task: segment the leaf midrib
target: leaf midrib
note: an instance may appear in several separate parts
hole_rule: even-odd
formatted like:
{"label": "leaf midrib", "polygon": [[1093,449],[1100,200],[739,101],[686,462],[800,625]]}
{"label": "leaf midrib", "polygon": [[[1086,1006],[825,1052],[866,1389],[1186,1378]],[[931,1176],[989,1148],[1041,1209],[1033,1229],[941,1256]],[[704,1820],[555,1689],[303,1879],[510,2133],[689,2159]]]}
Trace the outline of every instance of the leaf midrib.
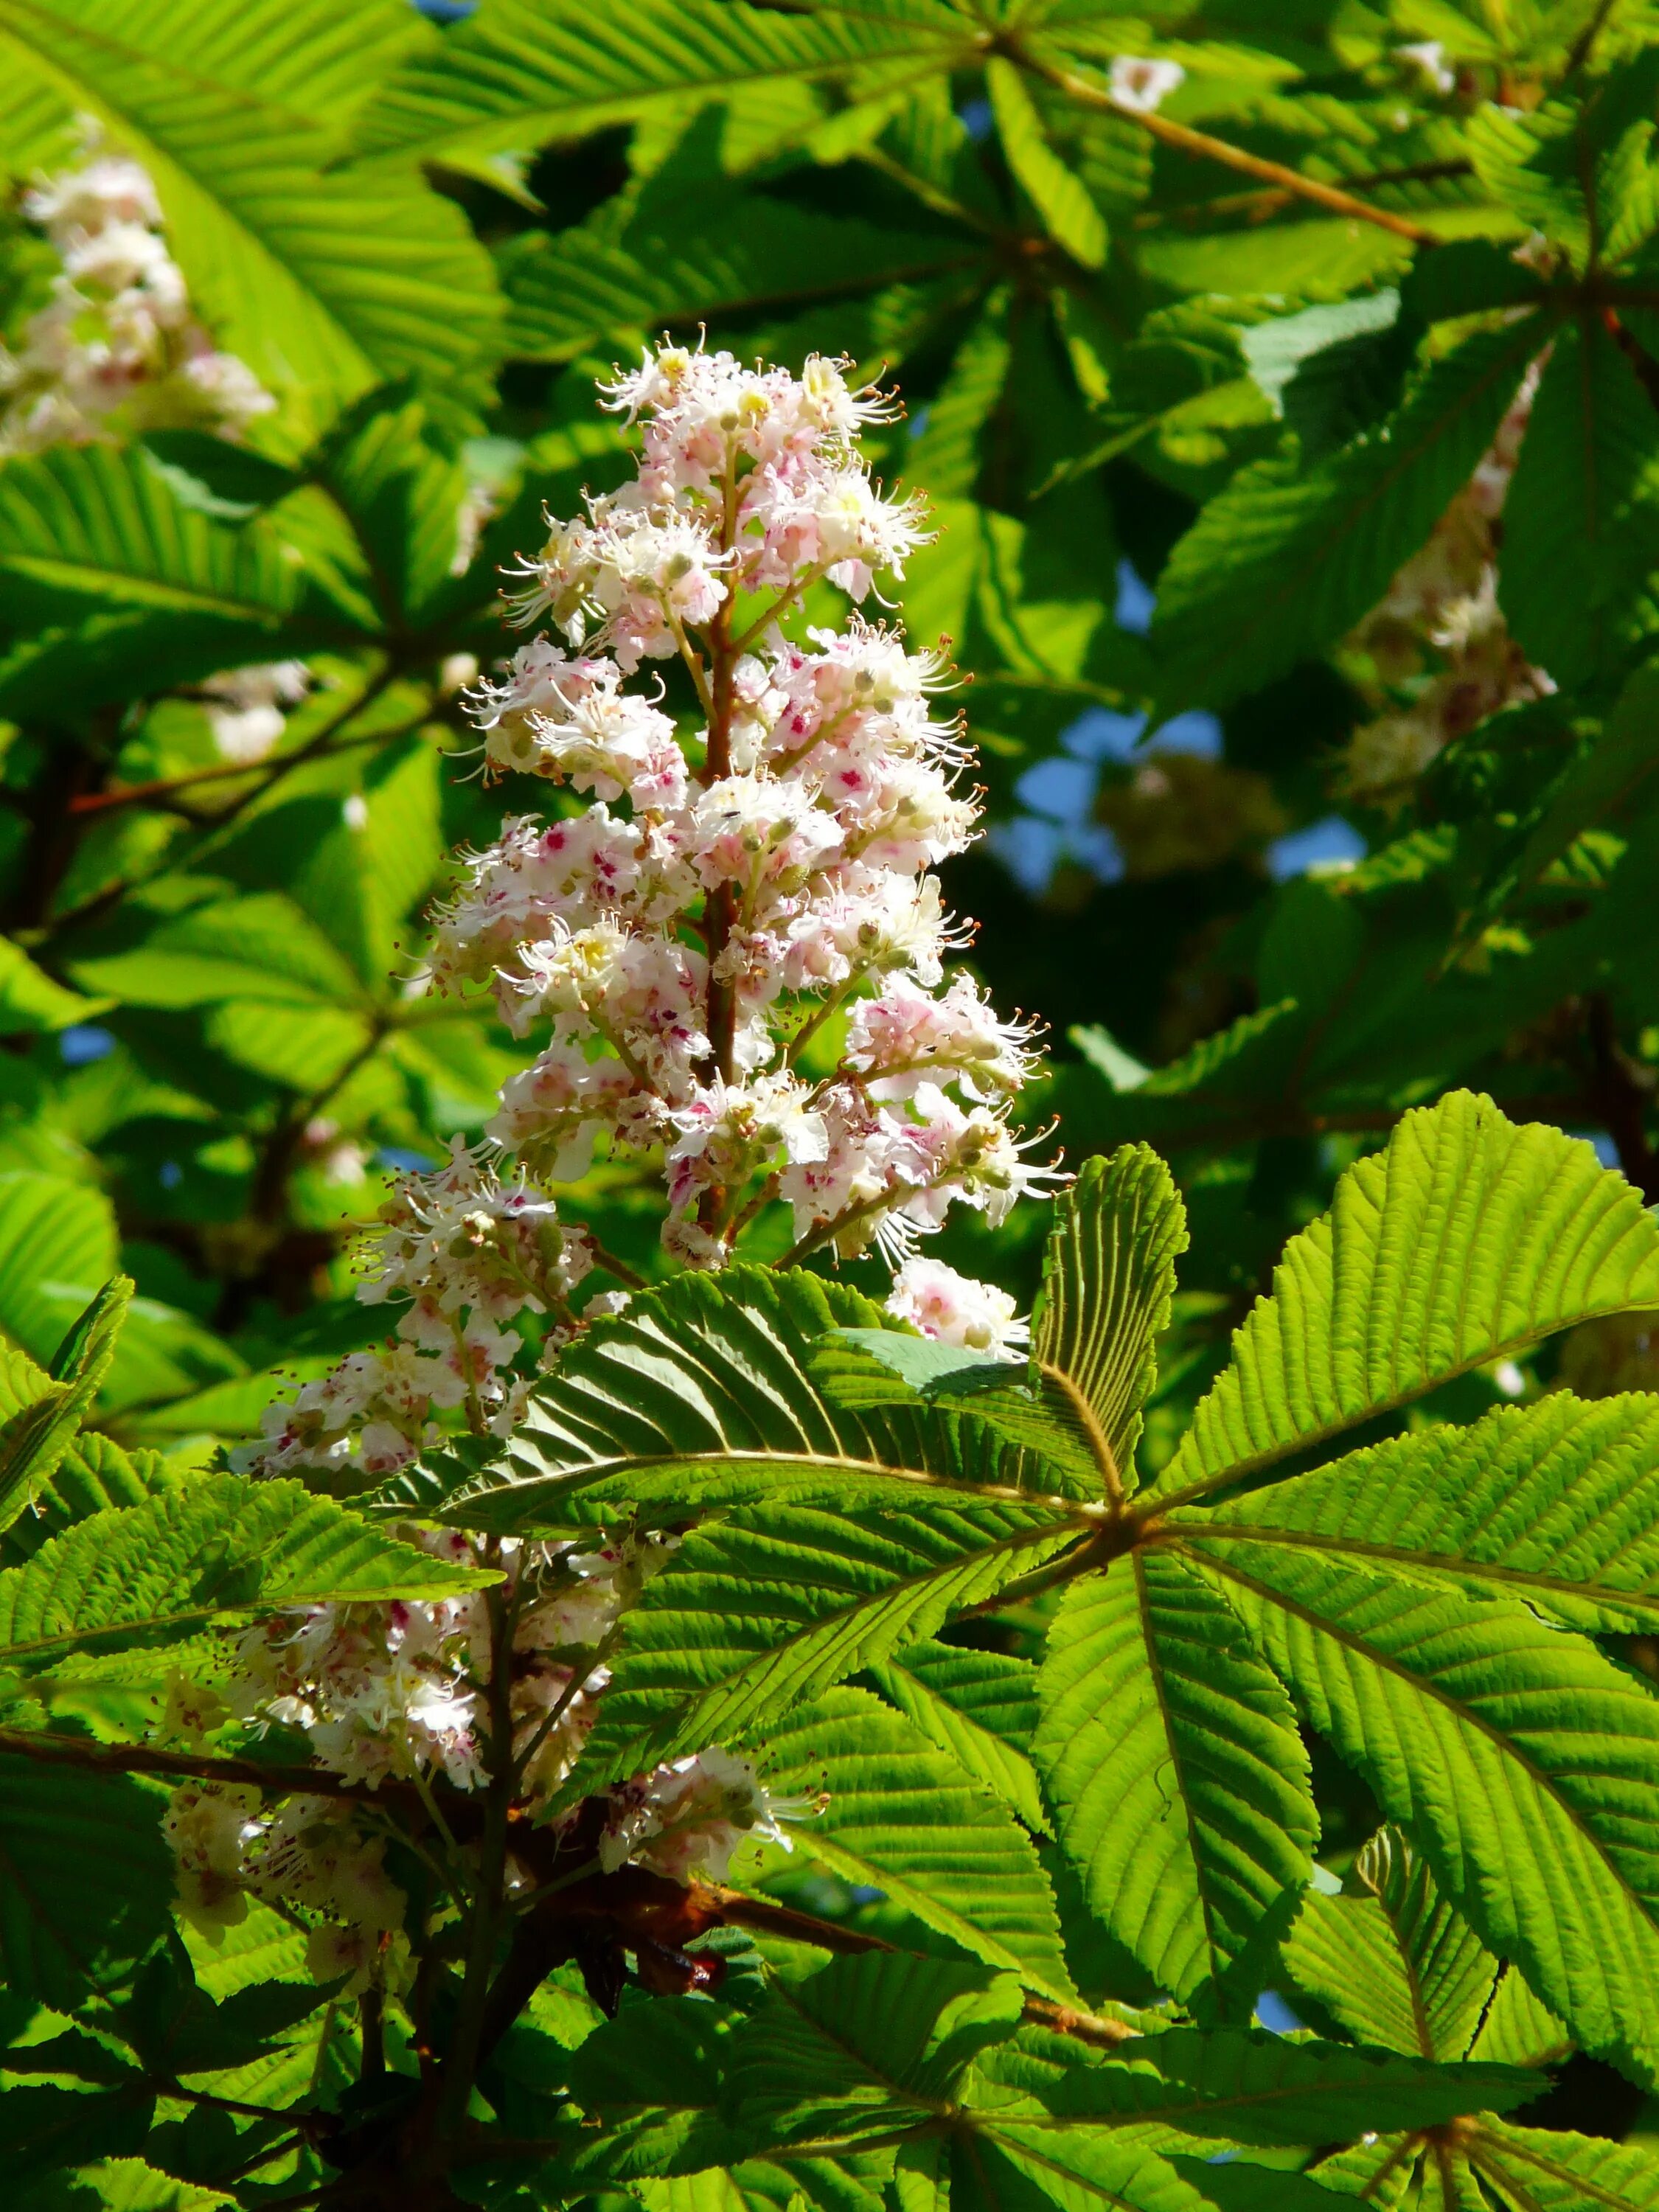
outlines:
{"label": "leaf midrib", "polygon": [[1621,1591],[1595,1582],[1572,1580],[1564,1576],[1468,1559],[1462,1555],[1426,1552],[1405,1546],[1329,1534],[1253,1525],[1249,1522],[1180,1522],[1148,1538],[1152,1545],[1222,1542],[1256,1543],[1268,1548],[1384,1562],[1406,1571],[1419,1570],[1435,1578],[1431,1587],[1440,1588],[1445,1583],[1487,1582],[1521,1592],[1555,1592],[1588,1604],[1601,1604],[1629,1613],[1641,1613],[1645,1626],[1659,1621],[1659,1590]]}
{"label": "leaf midrib", "polygon": [[1174,1788],[1186,1821],[1188,1853],[1204,1927],[1204,1943],[1211,1980],[1218,1980],[1226,1961],[1217,1933],[1217,1916],[1208,1882],[1206,1856],[1200,1847],[1199,1824],[1187,1785],[1183,1760],[1168,1698],[1164,1667],[1151,1617],[1144,1559],[1138,1546],[1130,1555],[1135,1582],[1137,1620],[1166,1752],[1174,1774]]}
{"label": "leaf midrib", "polygon": [[[281,629],[290,612],[161,579],[135,575],[132,571],[89,559],[9,552],[0,553],[0,569],[33,581],[76,592],[89,601],[89,611],[108,613],[148,605],[173,611],[204,612],[247,622],[270,631]],[[111,607],[109,599],[118,595],[121,604]]]}
{"label": "leaf midrib", "polygon": [[1089,1503],[1063,1495],[971,1480],[843,1454],[781,1451],[760,1448],[735,1451],[716,1449],[613,1456],[568,1474],[543,1474],[486,1490],[456,1492],[446,1504],[446,1515],[458,1514],[532,1490],[550,1489],[556,1497],[571,1492],[584,1495],[610,1481],[623,1481],[641,1470],[670,1476],[713,1463],[738,1472],[777,1466],[823,1470],[825,1474],[860,1474],[874,1480],[890,1480],[908,1488],[944,1490],[975,1501],[1042,1506],[1082,1525],[1093,1526],[1100,1515]]}

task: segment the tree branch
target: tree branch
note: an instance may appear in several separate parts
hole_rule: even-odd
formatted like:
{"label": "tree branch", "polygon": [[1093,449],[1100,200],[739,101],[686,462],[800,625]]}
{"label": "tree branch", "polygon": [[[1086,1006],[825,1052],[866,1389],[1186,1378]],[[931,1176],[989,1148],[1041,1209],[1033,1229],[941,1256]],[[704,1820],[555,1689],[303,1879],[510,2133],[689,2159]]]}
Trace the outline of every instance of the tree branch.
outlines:
{"label": "tree branch", "polygon": [[390,1781],[377,1788],[350,1783],[320,1768],[272,1765],[238,1757],[171,1752],[153,1745],[102,1744],[84,1739],[0,1727],[0,1752],[50,1765],[62,1765],[106,1773],[135,1773],[206,1780],[257,1788],[270,1794],[327,1796],[379,1805],[398,1804],[407,1809],[424,1811],[417,1793],[409,1785]]}
{"label": "tree branch", "polygon": [[1354,195],[1150,111],[1131,107],[1073,71],[1044,62],[1021,48],[1013,48],[1009,57],[1081,106],[1111,113],[1146,131],[1151,137],[1194,158],[1218,163],[1337,214],[1379,227],[1416,245],[1431,248],[1440,242],[1435,234],[1407,218],[1371,205]]}

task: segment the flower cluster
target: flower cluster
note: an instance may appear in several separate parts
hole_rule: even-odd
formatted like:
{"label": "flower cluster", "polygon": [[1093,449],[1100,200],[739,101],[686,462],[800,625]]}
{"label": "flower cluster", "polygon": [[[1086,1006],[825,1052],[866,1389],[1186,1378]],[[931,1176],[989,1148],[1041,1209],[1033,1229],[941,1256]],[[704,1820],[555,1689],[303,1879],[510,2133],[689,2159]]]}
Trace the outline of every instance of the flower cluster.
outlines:
{"label": "flower cluster", "polygon": [[[800,379],[665,346],[611,387],[611,404],[642,425],[638,477],[574,522],[555,522],[542,556],[522,568],[521,616],[551,615],[561,641],[538,635],[471,696],[489,767],[537,775],[590,802],[551,821],[511,819],[440,919],[434,973],[441,988],[489,984],[515,1034],[548,1022],[548,1044],[507,1087],[490,1136],[558,1181],[581,1173],[597,1143],[663,1153],[671,1204],[664,1243],[685,1264],[720,1266],[758,1207],[776,1198],[791,1207],[795,1245],[854,1258],[874,1243],[900,1259],[959,1201],[1000,1220],[1020,1194],[1042,1184],[1006,1127],[1006,1104],[1030,1071],[1030,1031],[1000,1019],[965,975],[939,991],[954,933],[931,870],[971,839],[977,805],[959,786],[969,757],[957,726],[934,715],[945,669],[880,623],[787,635],[781,617],[823,578],[860,599],[926,540],[914,502],[885,498],[872,483],[854,437],[883,403],[848,388],[837,365],[813,358]],[[706,720],[688,748],[658,696],[624,681],[647,660],[678,660],[688,672]],[[802,1058],[833,1021],[847,1034],[838,1066],[807,1073]]]}
{"label": "flower cluster", "polygon": [[[480,1593],[440,1601],[314,1606],[258,1624],[240,1637],[229,1702],[244,1722],[302,1733],[318,1769],[372,1790],[398,1782],[473,1790],[484,1781],[485,1692],[494,1665],[491,1610]],[[209,1934],[240,1922],[252,1899],[314,1915],[312,1966],[321,1975],[381,1976],[403,1926],[407,1899],[384,1868],[384,1828],[352,1801],[314,1795],[270,1806],[241,1785],[192,1780],[174,1791],[165,1826],[175,1854],[181,1905]],[[623,1613],[672,1553],[676,1540],[646,1534],[580,1553],[573,1547],[504,1545],[505,1605],[514,1626],[510,1721],[522,1806],[538,1814],[575,1765],[610,1674],[602,1657]],[[734,1851],[748,1837],[791,1845],[784,1821],[814,1809],[808,1801],[770,1796],[750,1761],[714,1747],[613,1787],[600,1805],[595,1869],[607,1873],[631,1863],[682,1881],[725,1880]],[[439,1554],[470,1565],[481,1556],[474,1540],[457,1531],[423,1539]],[[511,1862],[508,1887],[522,1893],[535,1887],[531,1869]],[[573,1809],[551,1822],[556,1838],[568,1833],[579,1815]]]}
{"label": "flower cluster", "polygon": [[[807,628],[799,602],[823,581],[862,599],[926,539],[919,514],[872,484],[856,435],[884,406],[816,358],[799,378],[664,345],[609,388],[610,403],[641,427],[636,478],[552,533],[520,576],[520,612],[555,623],[469,695],[487,771],[542,778],[554,802],[548,817],[512,817],[436,919],[431,980],[440,990],[490,990],[510,1030],[536,1042],[478,1146],[457,1141],[440,1170],[404,1178],[385,1206],[358,1295],[398,1311],[392,1335],[270,1408],[247,1466],[348,1489],[397,1473],[457,1418],[476,1434],[511,1434],[542,1364],[625,1293],[586,1294],[590,1271],[628,1278],[582,1228],[562,1221],[554,1188],[584,1175],[597,1150],[661,1174],[670,1260],[718,1268],[779,1208],[787,1210],[788,1259],[883,1252],[896,1267],[890,1310],[928,1336],[1006,1355],[1026,1341],[1012,1299],[915,1249],[959,1205],[995,1224],[1054,1172],[1030,1164],[1007,1115],[1035,1059],[1030,1025],[1000,1019],[969,975],[945,970],[956,943],[933,868],[969,840],[976,812],[961,729],[935,714],[945,668],[878,621]],[[251,1630],[240,1645],[234,1703],[246,1722],[301,1730],[319,1767],[368,1792],[400,1783],[474,1791],[498,1749],[486,1720],[493,1601],[474,1595],[441,1603],[312,1607]],[[375,1824],[335,1799],[270,1816],[214,1784],[179,1791],[172,1823],[185,1902],[209,1924],[260,1895],[320,1916],[332,1970],[384,1973],[403,1909],[383,1870]],[[518,1795],[543,1814],[576,1762],[606,1687],[609,1638],[674,1541],[639,1533],[589,1553],[540,1546],[498,1547],[514,1626],[509,1715]],[[779,1821],[807,1808],[771,1799],[748,1761],[717,1745],[584,1801],[596,1870],[639,1865],[680,1881],[719,1881],[744,1837],[787,1841]],[[700,726],[683,735],[661,677],[629,683],[650,661],[677,663]],[[457,1559],[485,1556],[466,1535],[443,1535]]]}
{"label": "flower cluster", "polygon": [[[880,622],[787,634],[785,617],[823,579],[861,596],[926,539],[913,502],[885,498],[872,483],[855,437],[884,403],[848,387],[837,364],[811,359],[800,379],[665,345],[609,388],[611,404],[642,426],[636,477],[551,532],[541,556],[522,567],[521,612],[551,612],[561,636],[538,635],[469,695],[488,772],[536,776],[570,799],[550,818],[510,817],[438,916],[431,976],[440,990],[491,989],[507,1027],[541,1046],[504,1086],[484,1141],[394,1195],[363,1297],[406,1301],[393,1338],[268,1409],[258,1467],[355,1479],[389,1474],[416,1455],[441,1414],[462,1407],[471,1427],[509,1433],[532,1384],[514,1315],[538,1314],[544,1359],[580,1323],[571,1297],[595,1260],[582,1231],[560,1227],[552,1188],[585,1175],[598,1150],[662,1165],[666,1253],[681,1265],[721,1267],[772,1205],[787,1207],[793,1257],[821,1248],[849,1261],[876,1247],[899,1269],[893,1310],[927,1332],[1005,1352],[1018,1347],[1018,1324],[1000,1295],[915,1259],[915,1245],[960,1204],[999,1224],[1020,1196],[1048,1184],[1007,1120],[1035,1059],[1030,1025],[1000,1019],[973,979],[944,964],[962,937],[946,916],[933,867],[972,836],[976,805],[959,787],[970,757],[957,725],[936,714],[945,667]],[[650,659],[678,663],[702,720],[684,739],[658,680],[628,684]]]}
{"label": "flower cluster", "polygon": [[1474,476],[1449,507],[1425,547],[1397,573],[1383,600],[1350,637],[1345,653],[1379,700],[1404,692],[1409,700],[1362,726],[1350,740],[1341,774],[1344,795],[1384,805],[1397,805],[1444,746],[1504,708],[1547,696],[1555,687],[1547,672],[1529,664],[1510,633],[1498,601],[1498,550],[1502,514],[1542,366],[1540,362],[1529,373]]}
{"label": "flower cluster", "polygon": [[43,181],[24,197],[24,211],[46,234],[62,263],[48,303],[31,318],[18,353],[0,349],[0,453],[36,451],[58,443],[87,444],[143,428],[200,427],[232,437],[275,404],[242,361],[217,349],[192,311],[185,280],[161,233],[161,212],[151,179],[137,163],[107,154],[95,154],[79,168]]}
{"label": "flower cluster", "polygon": [[[358,1296],[368,1304],[398,1299],[401,1307],[393,1336],[381,1349],[350,1354],[326,1375],[264,1409],[263,1443],[246,1462],[270,1474],[302,1471],[374,1478],[407,1465],[434,1435],[434,1413],[464,1407],[472,1428],[510,1434],[531,1380],[511,1373],[524,1340],[504,1322],[526,1313],[570,1319],[569,1296],[592,1266],[591,1249],[580,1229],[560,1224],[555,1202],[521,1176],[505,1181],[458,1139],[447,1165],[431,1175],[406,1176],[381,1210],[382,1228],[369,1253]],[[543,1336],[547,1355],[566,1339],[556,1326]]]}

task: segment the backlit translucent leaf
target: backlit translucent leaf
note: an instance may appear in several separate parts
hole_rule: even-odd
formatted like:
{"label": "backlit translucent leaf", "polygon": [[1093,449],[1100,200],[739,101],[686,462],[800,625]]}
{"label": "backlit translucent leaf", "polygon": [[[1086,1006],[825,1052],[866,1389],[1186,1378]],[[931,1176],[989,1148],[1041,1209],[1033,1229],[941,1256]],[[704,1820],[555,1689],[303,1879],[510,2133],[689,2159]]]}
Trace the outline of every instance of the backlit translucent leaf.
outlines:
{"label": "backlit translucent leaf", "polygon": [[1591,1316],[1659,1304],[1659,1231],[1632,1187],[1599,1164],[1591,1147],[1543,1124],[1514,1125],[1486,1099],[1462,1091],[1402,1118],[1384,1151],[1351,1167],[1339,1182],[1330,1212],[1291,1239],[1274,1272],[1273,1296],[1260,1302],[1234,1338],[1232,1363],[1197,1409],[1191,1428],[1158,1486],[1164,1493],[1214,1488],[1403,1404],[1437,1383]]}
{"label": "backlit translucent leaf", "polygon": [[1015,1971],[1031,1986],[1064,2002],[1072,1996],[1052,1893],[1030,1839],[1000,1799],[992,1796],[908,1719],[859,1690],[842,1687],[764,1731],[755,1744],[769,1788],[791,1793],[827,1790],[830,1800],[823,1814],[799,1826],[797,1846],[855,1884],[871,1886],[992,1966]]}
{"label": "backlit translucent leaf", "polygon": [[1659,1698],[1583,1638],[1547,1624],[1528,1608],[1495,1599],[1479,1603],[1317,1558],[1241,1543],[1206,1548],[1205,1566],[1220,1580],[1310,1723],[1363,1772],[1386,1813],[1408,1831],[1440,1884],[1491,1948],[1520,1964],[1534,1988],[1589,2051],[1648,2068],[1659,2057],[1659,2027],[1650,1996],[1659,1961],[1659,1808],[1648,1779],[1659,1753]]}
{"label": "backlit translucent leaf", "polygon": [[1202,1577],[1157,1554],[1135,1553],[1075,1583],[1062,1599],[1039,1680],[1043,1711],[1032,1746],[1067,1852],[1079,1870],[1091,1908],[1161,1987],[1183,2000],[1229,1971],[1266,1915],[1305,1879],[1316,1826],[1304,1753],[1285,1691],[1253,1650],[1227,1603]]}

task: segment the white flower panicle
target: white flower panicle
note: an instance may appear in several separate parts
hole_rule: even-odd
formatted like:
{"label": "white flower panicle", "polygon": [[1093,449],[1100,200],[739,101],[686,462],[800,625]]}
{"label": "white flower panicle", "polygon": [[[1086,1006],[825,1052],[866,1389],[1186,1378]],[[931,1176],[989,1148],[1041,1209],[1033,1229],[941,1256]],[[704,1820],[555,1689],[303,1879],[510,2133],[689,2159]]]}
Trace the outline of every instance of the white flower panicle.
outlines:
{"label": "white flower panicle", "polygon": [[[790,1262],[821,1250],[849,1261],[876,1249],[899,1269],[890,1307],[923,1334],[977,1351],[1018,1357],[1027,1334],[1008,1296],[914,1252],[960,1205],[999,1224],[1021,1196],[1052,1183],[1007,1117],[1036,1057],[1030,1024],[1001,1020],[972,978],[945,969],[965,934],[946,917],[934,866],[970,842],[977,811],[962,729],[937,711],[948,671],[890,625],[854,613],[840,630],[807,626],[799,602],[824,580],[860,599],[927,539],[917,507],[873,485],[856,439],[888,404],[817,357],[797,377],[665,344],[608,386],[608,404],[640,426],[635,480],[562,523],[520,574],[520,614],[553,623],[467,694],[488,773],[537,776],[556,795],[547,817],[509,817],[496,843],[471,856],[436,926],[430,981],[438,990],[490,990],[510,1031],[535,1042],[479,1143],[399,1183],[367,1256],[360,1297],[398,1309],[392,1334],[268,1409],[251,1467],[349,1490],[398,1472],[459,1418],[476,1435],[512,1433],[542,1364],[623,1297],[574,1297],[591,1270],[638,1280],[560,1215],[556,1195],[599,1155],[661,1170],[669,1261],[720,1268],[770,1207],[787,1208]],[[485,1778],[491,1607],[483,1596],[433,1605],[319,1607],[260,1626],[242,1639],[238,1706],[245,1721],[301,1730],[319,1765],[368,1790],[398,1780],[471,1791]],[[586,1554],[543,1547],[495,1551],[515,1599],[511,1722],[526,1804],[542,1809],[573,1769],[607,1685],[606,1641],[673,1541],[638,1533]],[[364,1861],[362,1913],[337,1901],[351,1811],[330,1810],[312,1844],[192,1784],[174,1818],[186,1899],[210,1923],[246,1890],[324,1913],[335,1971],[368,1972],[390,1942],[379,1857]],[[771,1800],[749,1762],[718,1746],[611,1788],[600,1803],[597,1867],[719,1881],[744,1838],[781,1843],[805,1803]],[[696,699],[696,728],[678,726],[655,660],[678,664]],[[435,1540],[460,1559],[484,1558],[483,1545],[459,1534]]]}
{"label": "white flower panicle", "polygon": [[78,169],[44,180],[23,198],[24,214],[44,231],[61,261],[48,303],[32,317],[17,354],[0,348],[0,453],[33,452],[59,443],[88,444],[138,429],[194,426],[236,438],[252,419],[276,405],[243,362],[219,349],[192,312],[185,283],[161,235],[162,215],[150,178],[135,161],[96,153]]}

